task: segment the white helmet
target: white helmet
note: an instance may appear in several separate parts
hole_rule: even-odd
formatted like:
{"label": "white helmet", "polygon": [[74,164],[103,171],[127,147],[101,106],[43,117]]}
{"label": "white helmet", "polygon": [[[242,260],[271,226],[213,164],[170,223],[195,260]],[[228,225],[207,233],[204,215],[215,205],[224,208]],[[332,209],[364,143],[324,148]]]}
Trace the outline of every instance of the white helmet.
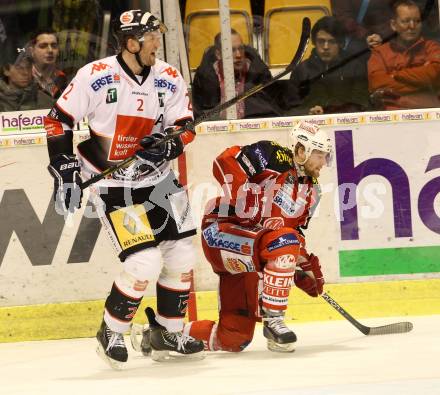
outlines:
{"label": "white helmet", "polygon": [[291,129],[289,136],[289,145],[292,151],[295,152],[295,148],[298,143],[302,144],[305,148],[305,160],[301,163],[297,164],[303,165],[307,162],[313,150],[317,150],[328,153],[327,158],[327,165],[330,166],[332,159],[332,154],[333,150],[331,140],[325,131],[321,130],[317,125],[304,121],[300,121]]}

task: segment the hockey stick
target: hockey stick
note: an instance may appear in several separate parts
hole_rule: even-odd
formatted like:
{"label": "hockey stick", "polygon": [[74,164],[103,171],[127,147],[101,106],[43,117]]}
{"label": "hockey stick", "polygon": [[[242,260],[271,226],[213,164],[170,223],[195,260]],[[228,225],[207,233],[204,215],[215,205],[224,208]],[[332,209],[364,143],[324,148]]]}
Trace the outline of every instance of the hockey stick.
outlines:
{"label": "hockey stick", "polygon": [[[193,126],[196,126],[210,119],[227,108],[249,97],[271,85],[275,82],[295,69],[301,61],[306,51],[310,37],[311,25],[310,19],[306,17],[303,19],[302,26],[302,31],[298,48],[291,62],[285,70],[279,73],[264,83],[261,83],[225,102],[204,113],[194,121]],[[81,183],[80,188],[83,190],[89,186],[103,179],[118,170],[127,166],[136,160],[136,155],[132,155],[116,165],[110,167],[99,174],[90,178],[90,179]],[[165,136],[159,141],[157,141],[150,146],[150,148],[156,147],[176,137],[185,132],[184,127],[183,129]]]}
{"label": "hockey stick", "polygon": [[360,331],[365,335],[369,336],[376,335],[396,334],[403,333],[407,333],[413,329],[413,324],[410,322],[401,322],[375,327],[369,327],[362,324],[353,317],[328,294],[324,292],[321,296],[324,300],[328,303],[346,319]]}

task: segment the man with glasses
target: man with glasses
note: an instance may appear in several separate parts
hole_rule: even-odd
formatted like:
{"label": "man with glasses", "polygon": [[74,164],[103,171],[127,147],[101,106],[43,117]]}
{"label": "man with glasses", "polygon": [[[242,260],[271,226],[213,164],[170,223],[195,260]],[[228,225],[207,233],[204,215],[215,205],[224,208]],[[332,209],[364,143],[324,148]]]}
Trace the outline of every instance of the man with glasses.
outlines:
{"label": "man with glasses", "polygon": [[[106,300],[102,323],[97,335],[99,355],[117,370],[127,361],[128,357],[123,335],[129,328],[149,283],[155,284],[157,296],[156,326],[151,336],[151,343],[158,359],[167,358],[170,351],[185,355],[203,352],[203,343],[182,333],[195,257],[191,237],[196,233],[186,192],[178,182],[170,167],[170,161],[178,157],[194,138],[191,107],[186,85],[180,73],[172,66],[156,58],[161,42],[161,34],[166,32],[166,26],[150,13],[131,9],[121,14],[116,31],[121,49],[121,53],[88,64],[81,68],[45,119],[50,160],[49,171],[55,181],[55,202],[58,212],[65,215],[81,206],[80,178],[87,179],[136,154],[137,160],[90,187],[91,197],[103,226],[122,264],[122,271],[116,278]],[[89,120],[90,138],[78,144],[76,157],[74,154],[72,141],[74,125],[85,117]]]}
{"label": "man with glasses", "polygon": [[368,100],[365,65],[361,60],[354,60],[335,68],[332,72],[327,72],[330,68],[340,65],[345,56],[343,49],[345,38],[345,32],[337,18],[327,16],[322,18],[313,26],[311,34],[312,42],[315,46],[309,58],[301,63],[298,68],[291,73],[289,87],[286,93],[286,103],[289,115],[317,115],[330,113],[363,111],[367,106]]}
{"label": "man with glasses", "polygon": [[[223,71],[221,41],[221,35],[219,32],[214,39],[214,46],[207,49],[200,64],[195,73],[193,85],[193,100],[195,116],[197,117],[205,111],[212,109],[220,103],[226,102],[225,89],[225,77]],[[235,93],[238,95],[248,90],[254,86],[267,81],[271,79],[271,74],[267,66],[260,57],[255,49],[249,46],[244,45],[241,35],[235,30],[231,28],[231,37],[232,51],[235,85]],[[252,96],[241,102],[237,103],[237,119],[246,118],[271,116],[277,115],[278,111],[274,108],[269,94],[264,91]],[[225,119],[225,113],[221,113],[220,117]]]}
{"label": "man with glasses", "polygon": [[427,40],[422,37],[422,26],[421,13],[417,4],[411,0],[398,0],[393,5],[393,15],[389,25],[396,34],[396,38],[374,49],[368,63],[368,69],[369,89],[372,101],[378,109],[392,110],[401,109],[439,107],[440,101],[438,97],[440,78],[440,44],[432,40]]}

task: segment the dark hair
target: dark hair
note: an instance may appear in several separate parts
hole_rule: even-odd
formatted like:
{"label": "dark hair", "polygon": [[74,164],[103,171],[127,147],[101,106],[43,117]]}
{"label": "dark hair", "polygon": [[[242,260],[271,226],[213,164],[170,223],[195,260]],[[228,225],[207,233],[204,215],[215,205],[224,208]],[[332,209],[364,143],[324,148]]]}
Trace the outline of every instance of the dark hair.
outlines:
{"label": "dark hair", "polygon": [[30,68],[32,65],[32,60],[29,54],[27,53],[23,50],[24,51],[17,52],[17,56],[15,58],[7,57],[0,68],[0,78],[4,79],[6,83],[9,83],[9,77],[6,76],[5,71],[9,71],[12,66],[16,66],[20,65],[24,63],[27,63]]}
{"label": "dark hair", "polygon": [[[221,32],[217,33],[214,39],[214,47],[219,50],[221,50]],[[236,30],[231,28],[231,36],[232,34],[239,35],[241,37],[239,33]]]}
{"label": "dark hair", "polygon": [[345,40],[345,31],[342,25],[335,17],[329,16],[325,16],[318,20],[313,27],[311,33],[312,42],[315,46],[317,33],[322,30],[331,35],[337,40],[337,42],[343,45]]}
{"label": "dark hair", "polygon": [[411,0],[395,0],[391,5],[392,14],[392,18],[396,18],[397,16],[397,8],[401,6],[414,7],[418,8],[421,14],[421,10],[419,6],[415,1]]}
{"label": "dark hair", "polygon": [[40,28],[31,34],[30,39],[30,43],[33,47],[35,45],[37,40],[38,36],[43,34],[54,35],[56,38],[58,43],[58,37],[56,31],[51,28]]}

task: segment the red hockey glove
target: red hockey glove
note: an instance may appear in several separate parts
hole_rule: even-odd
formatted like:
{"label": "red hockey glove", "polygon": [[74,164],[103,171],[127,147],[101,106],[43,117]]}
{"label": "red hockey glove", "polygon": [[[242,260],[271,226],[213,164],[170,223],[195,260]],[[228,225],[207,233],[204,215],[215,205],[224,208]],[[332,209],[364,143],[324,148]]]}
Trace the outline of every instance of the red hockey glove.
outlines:
{"label": "red hockey glove", "polygon": [[179,137],[184,146],[185,146],[193,141],[196,135],[195,128],[193,122],[186,122],[185,125],[181,126],[175,126],[172,128],[168,128],[174,130],[166,130],[167,133],[175,133],[177,132],[181,134],[177,137]]}
{"label": "red hockey glove", "polygon": [[302,270],[298,270],[295,272],[294,279],[295,285],[302,290],[312,297],[316,297],[323,293],[323,286],[325,282],[321,270],[318,257],[310,253],[309,260],[298,265]]}

